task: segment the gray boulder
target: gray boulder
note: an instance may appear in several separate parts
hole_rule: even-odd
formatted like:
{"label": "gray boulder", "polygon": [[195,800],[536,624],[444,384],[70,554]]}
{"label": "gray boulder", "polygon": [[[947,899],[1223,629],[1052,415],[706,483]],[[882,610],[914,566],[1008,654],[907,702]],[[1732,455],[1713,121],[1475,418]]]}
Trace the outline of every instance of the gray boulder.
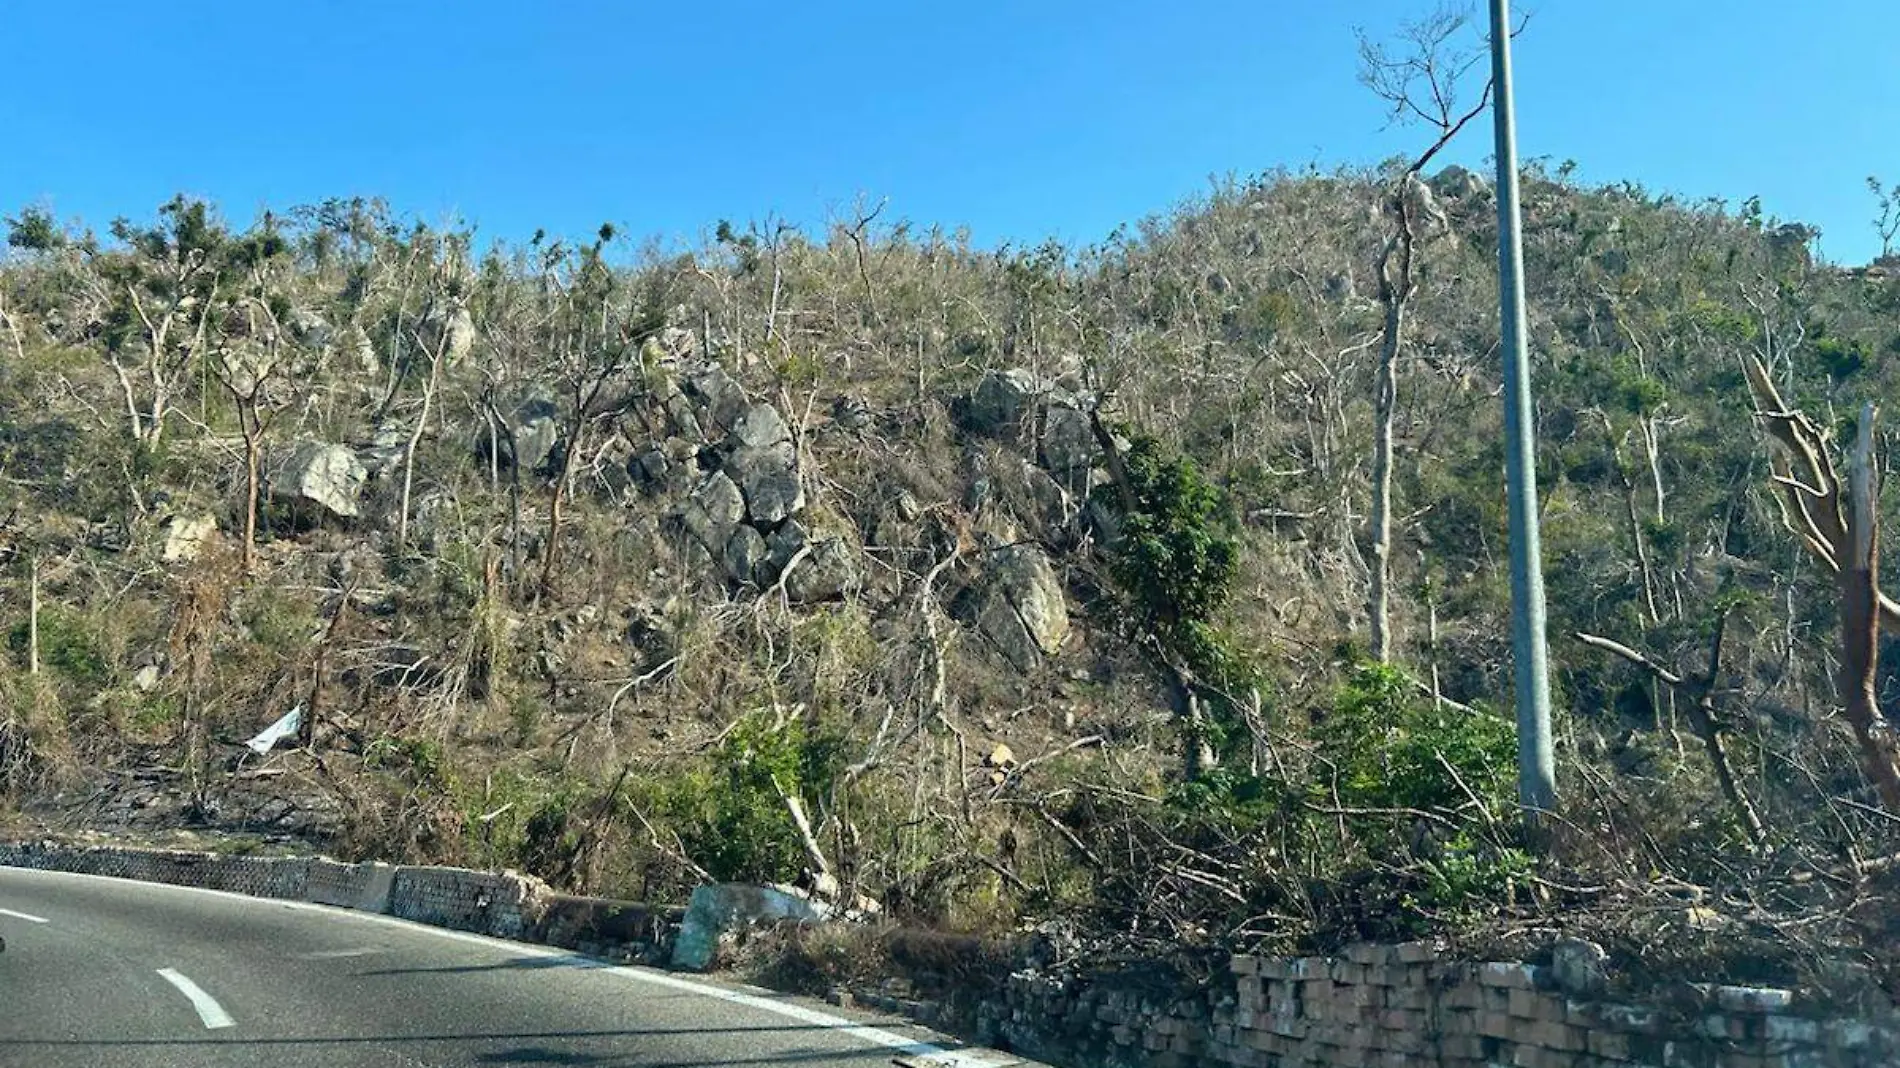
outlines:
{"label": "gray boulder", "polygon": [[475,433],[475,449],[485,468],[491,459],[491,446],[494,452],[492,459],[500,470],[507,471],[518,467],[524,473],[540,470],[559,445],[561,430],[560,411],[553,398],[543,393],[525,397],[505,415],[506,429],[484,426]]}
{"label": "gray boulder", "polygon": [[168,563],[194,560],[203,552],[206,546],[219,536],[216,518],[208,512],[196,515],[173,515],[165,524],[165,539],[161,558]]}
{"label": "gray boulder", "polygon": [[741,387],[717,364],[712,364],[687,375],[684,384],[685,392],[693,401],[702,429],[721,432],[730,429],[747,407],[747,400]]}
{"label": "gray boulder", "polygon": [[663,407],[670,425],[671,430],[679,436],[694,441],[705,441],[705,436],[692,401],[685,394],[676,392],[668,396],[663,402]]}
{"label": "gray boulder", "polygon": [[343,445],[314,442],[303,442],[294,447],[272,471],[268,481],[272,496],[315,505],[337,517],[350,518],[360,514],[360,493],[369,473],[353,449]]}
{"label": "gray boulder", "polygon": [[671,966],[676,969],[703,972],[718,963],[723,947],[738,933],[756,925],[769,923],[816,924],[828,918],[831,909],[819,903],[776,889],[737,884],[699,885],[693,892],[674,945]]}
{"label": "gray boulder", "polygon": [[1491,191],[1490,183],[1480,175],[1460,165],[1449,165],[1430,178],[1427,184],[1433,193],[1444,200],[1457,203],[1488,197]]}
{"label": "gray boulder", "polygon": [[859,562],[849,543],[838,537],[812,537],[797,521],[787,521],[770,539],[766,573],[783,582],[787,598],[796,604],[809,604],[834,599],[861,584],[863,575]]}
{"label": "gray boulder", "polygon": [[1608,985],[1608,957],[1606,951],[1595,943],[1578,939],[1563,939],[1552,948],[1552,975],[1558,987],[1569,994],[1581,997],[1599,996]]}
{"label": "gray boulder", "polygon": [[744,500],[736,484],[722,472],[714,472],[700,483],[679,507],[676,516],[681,527],[718,562],[733,531],[744,520]]}
{"label": "gray boulder", "polygon": [[1008,440],[1018,440],[1028,418],[1033,415],[1038,398],[1044,391],[1036,376],[1027,369],[1015,368],[1007,371],[987,371],[964,404],[964,418],[967,425],[976,432]]}
{"label": "gray boulder", "polygon": [[659,444],[650,444],[644,449],[638,451],[629,459],[628,474],[644,487],[652,490],[665,486],[673,467],[665,451]]}
{"label": "gray boulder", "polygon": [[761,570],[768,560],[769,551],[765,538],[752,526],[740,525],[733,530],[724,547],[723,562],[728,577],[736,583],[751,584],[759,581]]}
{"label": "gray boulder", "polygon": [[747,511],[752,521],[761,526],[775,526],[803,509],[805,503],[802,482],[798,475],[794,450],[788,440],[764,447],[741,446],[727,456],[723,470],[742,490]]}
{"label": "gray boulder", "polygon": [[452,366],[461,361],[472,348],[476,331],[472,316],[467,308],[458,301],[447,306],[438,305],[430,309],[417,325],[416,331],[428,352],[424,357],[425,362],[432,357],[437,346],[443,346],[444,366]]}
{"label": "gray boulder", "polygon": [[991,556],[979,596],[976,622],[979,629],[1019,671],[1028,672],[1040,667],[1044,659],[1058,655],[1070,632],[1070,622],[1061,580],[1042,551],[1034,546],[1020,545],[1000,549]]}
{"label": "gray boulder", "polygon": [[560,431],[559,411],[554,402],[545,396],[527,399],[517,408],[513,417],[514,455],[504,457],[524,471],[539,470],[554,452],[559,441]]}
{"label": "gray boulder", "polygon": [[1073,486],[1079,474],[1081,483],[1086,484],[1088,472],[1099,464],[1101,455],[1089,416],[1076,408],[1067,406],[1052,406],[1047,411],[1040,447],[1042,465],[1063,484]]}
{"label": "gray boulder", "polygon": [[776,409],[768,404],[755,404],[746,409],[733,424],[731,434],[741,448],[766,448],[790,441],[791,435],[790,430]]}
{"label": "gray boulder", "polygon": [[692,503],[700,507],[710,522],[717,528],[725,529],[738,525],[745,517],[745,502],[738,486],[724,472],[715,472],[703,481],[693,494]]}
{"label": "gray boulder", "polygon": [[327,349],[336,341],[336,331],[323,316],[311,309],[299,306],[292,309],[283,323],[297,341],[311,348],[321,350]]}

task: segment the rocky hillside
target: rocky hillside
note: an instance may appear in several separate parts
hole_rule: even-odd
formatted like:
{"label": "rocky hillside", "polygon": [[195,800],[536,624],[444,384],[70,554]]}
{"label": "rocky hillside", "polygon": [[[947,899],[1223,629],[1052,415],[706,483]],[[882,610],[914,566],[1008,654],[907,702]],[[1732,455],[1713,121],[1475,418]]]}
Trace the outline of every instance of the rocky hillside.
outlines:
{"label": "rocky hillside", "polygon": [[[0,800],[31,821],[109,826],[189,825],[311,838],[336,853],[525,867],[570,887],[664,899],[705,878],[835,882],[902,914],[978,929],[1055,915],[1135,936],[1259,942],[1503,924],[1527,910],[1634,916],[1612,902],[1694,899],[1682,921],[1708,952],[1816,915],[1802,940],[1879,944],[1871,920],[1833,897],[1841,865],[1900,851],[1837,712],[1835,589],[1782,525],[1741,359],[1752,355],[1822,427],[1845,429],[1862,398],[1891,395],[1900,358],[1900,276],[1814,262],[1808,229],[1704,204],[1533,173],[1525,189],[1540,472],[1565,807],[1551,841],[1532,851],[1515,834],[1492,199],[1483,179],[1454,167],[1423,185],[1388,170],[1268,175],[1231,184],[1090,248],[976,249],[956,233],[843,219],[821,234],[721,225],[698,247],[630,246],[614,233],[491,247],[358,200],[297,208],[235,233],[206,205],[181,199],[103,236],[22,211],[0,279],[0,547],[8,646],[0,676]],[[1368,660],[1377,369],[1393,293],[1377,271],[1400,218],[1414,231],[1416,277],[1396,343],[1387,665]],[[1709,721],[1688,691],[1571,636],[1613,638],[1713,694]],[[263,757],[238,744],[293,708],[301,731]],[[1765,879],[1794,887],[1771,902],[1730,896]]]}

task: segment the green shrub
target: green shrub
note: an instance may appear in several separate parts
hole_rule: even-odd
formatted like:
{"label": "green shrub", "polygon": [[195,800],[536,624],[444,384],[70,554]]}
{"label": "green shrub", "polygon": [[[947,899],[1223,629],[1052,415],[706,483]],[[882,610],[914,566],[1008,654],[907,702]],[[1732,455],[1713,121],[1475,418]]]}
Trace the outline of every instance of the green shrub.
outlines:
{"label": "green shrub", "polygon": [[[109,670],[98,635],[92,626],[82,618],[59,608],[48,606],[41,609],[38,621],[39,658],[42,669],[57,674],[65,681],[76,686],[95,689],[105,685],[109,677]],[[21,665],[29,660],[30,628],[28,621],[22,619],[9,631],[8,644]]]}
{"label": "green shrub", "polygon": [[1431,705],[1399,671],[1384,664],[1367,664],[1357,667],[1337,695],[1330,713],[1316,731],[1320,755],[1330,766],[1341,800],[1357,808],[1455,812],[1470,809],[1474,801],[1490,814],[1507,809],[1514,795],[1516,745],[1514,725],[1483,708],[1466,711]]}

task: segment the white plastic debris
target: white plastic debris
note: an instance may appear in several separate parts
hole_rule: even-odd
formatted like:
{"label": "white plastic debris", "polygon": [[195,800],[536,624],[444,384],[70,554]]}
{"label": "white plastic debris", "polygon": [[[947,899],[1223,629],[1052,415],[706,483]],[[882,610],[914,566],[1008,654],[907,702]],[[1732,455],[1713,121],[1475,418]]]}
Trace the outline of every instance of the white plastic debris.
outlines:
{"label": "white plastic debris", "polygon": [[301,723],[301,706],[299,705],[244,744],[259,756],[267,753],[281,740],[296,733]]}

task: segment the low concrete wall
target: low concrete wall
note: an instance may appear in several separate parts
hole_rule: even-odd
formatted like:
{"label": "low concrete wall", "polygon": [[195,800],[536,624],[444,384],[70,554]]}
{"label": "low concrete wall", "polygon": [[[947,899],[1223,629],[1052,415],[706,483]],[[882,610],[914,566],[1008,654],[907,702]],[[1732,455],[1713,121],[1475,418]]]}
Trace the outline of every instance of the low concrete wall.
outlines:
{"label": "low concrete wall", "polygon": [[305,898],[312,861],[307,858],[269,858],[223,855],[183,851],[71,846],[49,843],[0,844],[0,865],[43,870],[56,870],[226,891],[259,897],[298,900]]}
{"label": "low concrete wall", "polygon": [[341,863],[327,858],[266,858],[179,851],[31,842],[0,844],[0,865],[115,877],[314,903],[390,915],[423,923],[504,938],[552,944],[616,959],[663,963],[669,953],[682,910],[558,894],[532,876],[441,867]]}

